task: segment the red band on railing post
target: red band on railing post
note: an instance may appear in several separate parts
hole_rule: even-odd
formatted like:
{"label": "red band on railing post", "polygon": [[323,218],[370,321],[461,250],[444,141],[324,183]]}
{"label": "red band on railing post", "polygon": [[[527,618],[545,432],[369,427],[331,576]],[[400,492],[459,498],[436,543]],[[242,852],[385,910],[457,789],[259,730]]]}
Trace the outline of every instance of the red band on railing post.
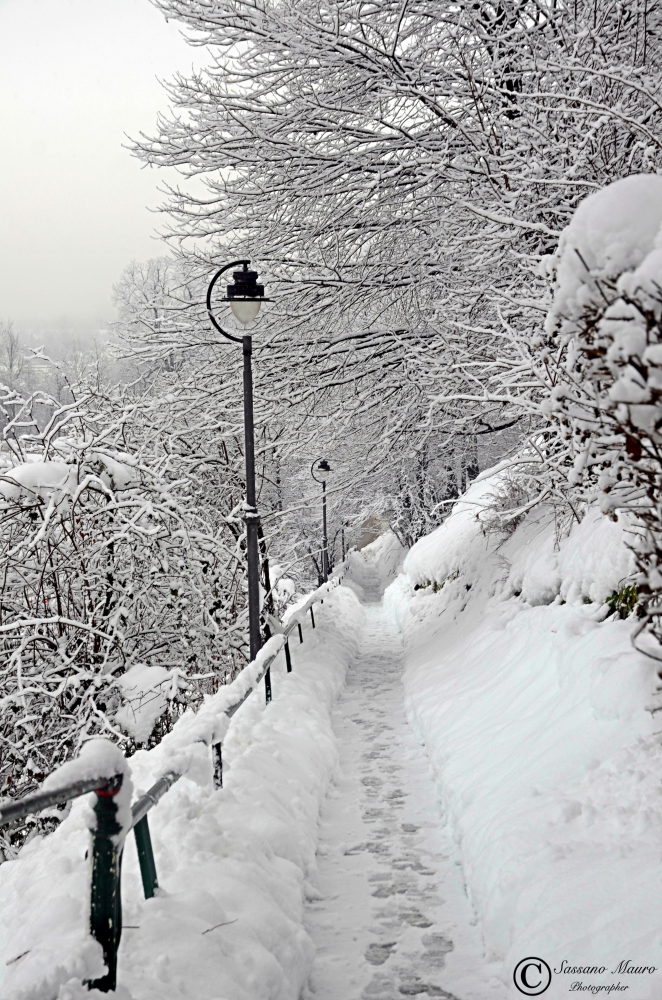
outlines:
{"label": "red band on railing post", "polygon": [[109,779],[104,785],[94,789],[96,795],[105,798],[111,798],[118,794],[122,786],[123,776],[122,774],[118,774]]}
{"label": "red band on railing post", "polygon": [[94,809],[96,816],[96,826],[93,830],[90,930],[93,936],[101,945],[107,974],[87,985],[102,992],[114,991],[116,987],[117,969],[117,954],[121,938],[122,920],[120,880],[122,843],[120,838],[122,828],[117,819],[118,806],[114,799],[122,787],[123,775],[118,774],[96,790],[97,800]]}

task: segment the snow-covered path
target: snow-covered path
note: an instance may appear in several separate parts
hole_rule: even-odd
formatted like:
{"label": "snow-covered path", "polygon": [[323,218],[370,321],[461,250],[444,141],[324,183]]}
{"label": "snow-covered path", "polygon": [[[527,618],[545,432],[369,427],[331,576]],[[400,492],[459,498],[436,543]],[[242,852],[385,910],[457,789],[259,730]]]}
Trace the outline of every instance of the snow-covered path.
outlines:
{"label": "snow-covered path", "polygon": [[[481,940],[465,891],[455,845],[442,829],[439,804],[427,758],[407,724],[403,703],[401,642],[380,604],[369,604],[360,653],[348,676],[347,686],[335,709],[334,726],[340,750],[340,768],[322,811],[318,860],[319,899],[309,904],[306,925],[318,949],[310,980],[310,996],[315,1000],[400,1000],[404,996],[440,997],[449,1000],[500,1000],[507,995],[504,984],[495,978],[499,965],[489,966],[483,961]],[[377,597],[371,586],[368,597]]]}

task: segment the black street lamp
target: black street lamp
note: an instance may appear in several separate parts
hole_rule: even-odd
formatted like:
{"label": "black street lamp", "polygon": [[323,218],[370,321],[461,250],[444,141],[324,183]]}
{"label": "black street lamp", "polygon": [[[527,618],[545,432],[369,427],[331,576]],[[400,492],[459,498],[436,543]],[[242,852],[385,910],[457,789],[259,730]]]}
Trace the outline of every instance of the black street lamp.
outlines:
{"label": "black street lamp", "polygon": [[[260,617],[258,533],[259,519],[256,503],[254,444],[253,388],[251,359],[252,355],[252,339],[249,334],[240,338],[227,333],[216,320],[211,311],[211,298],[213,289],[220,276],[231,268],[242,265],[243,270],[233,272],[234,283],[227,286],[227,295],[222,301],[228,303],[236,319],[243,324],[251,323],[257,316],[262,302],[266,301],[263,286],[257,283],[257,272],[248,270],[250,261],[241,260],[225,265],[215,274],[208,288],[206,302],[209,318],[216,330],[229,340],[243,344],[243,380],[246,482],[245,516],[247,536],[248,603],[249,611],[250,661],[254,660],[261,648]],[[268,683],[267,692],[268,697],[271,689]]]}
{"label": "black street lamp", "polygon": [[311,470],[311,474],[314,479],[322,484],[323,533],[322,546],[322,568],[323,582],[327,582],[329,569],[328,554],[327,519],[326,490],[326,480],[330,472],[332,471],[327,459],[319,459],[312,463]]}

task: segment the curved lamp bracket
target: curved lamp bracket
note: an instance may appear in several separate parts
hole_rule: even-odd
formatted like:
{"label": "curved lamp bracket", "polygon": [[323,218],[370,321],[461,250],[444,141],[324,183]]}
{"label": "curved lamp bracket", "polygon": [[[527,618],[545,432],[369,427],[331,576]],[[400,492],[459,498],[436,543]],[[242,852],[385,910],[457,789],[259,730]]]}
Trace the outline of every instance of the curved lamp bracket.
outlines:
{"label": "curved lamp bracket", "polygon": [[250,260],[241,259],[230,263],[220,268],[211,281],[208,288],[206,300],[207,312],[210,320],[215,329],[223,335],[227,339],[239,343],[243,343],[243,338],[234,336],[226,332],[220,325],[215,318],[211,310],[211,297],[213,289],[217,281],[222,274],[230,269],[239,265],[246,265],[250,264]]}
{"label": "curved lamp bracket", "polygon": [[311,475],[314,480],[320,484],[325,485],[325,479],[319,479],[315,474],[315,468],[320,462],[324,461],[324,457],[314,460],[311,466]]}

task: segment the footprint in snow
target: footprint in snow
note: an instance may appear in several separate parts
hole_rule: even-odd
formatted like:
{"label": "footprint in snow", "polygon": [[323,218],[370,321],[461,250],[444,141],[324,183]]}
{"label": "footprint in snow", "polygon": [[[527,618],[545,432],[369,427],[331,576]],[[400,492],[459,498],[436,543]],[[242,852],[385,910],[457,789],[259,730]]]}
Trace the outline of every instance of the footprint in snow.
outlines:
{"label": "footprint in snow", "polygon": [[430,984],[426,984],[415,978],[413,981],[401,984],[398,989],[399,993],[405,996],[412,996],[426,994],[430,997],[442,998],[442,1000],[459,1000],[454,995],[440,987]]}
{"label": "footprint in snow", "polygon": [[429,964],[441,969],[445,962],[445,955],[454,950],[454,945],[452,941],[441,934],[429,934],[422,937],[422,943],[425,949],[423,958]]}
{"label": "footprint in snow", "polygon": [[407,892],[407,886],[402,886],[391,885],[387,886],[380,886],[376,891],[372,893],[372,896],[376,898],[387,898],[395,894],[402,894]]}
{"label": "footprint in snow", "polygon": [[400,914],[400,919],[412,926],[423,928],[427,928],[432,926],[432,921],[431,921],[417,910],[412,910],[410,911],[405,911]]}
{"label": "footprint in snow", "polygon": [[382,965],[387,961],[396,945],[396,942],[389,942],[380,944],[372,943],[368,948],[365,954],[366,960],[373,965]]}

